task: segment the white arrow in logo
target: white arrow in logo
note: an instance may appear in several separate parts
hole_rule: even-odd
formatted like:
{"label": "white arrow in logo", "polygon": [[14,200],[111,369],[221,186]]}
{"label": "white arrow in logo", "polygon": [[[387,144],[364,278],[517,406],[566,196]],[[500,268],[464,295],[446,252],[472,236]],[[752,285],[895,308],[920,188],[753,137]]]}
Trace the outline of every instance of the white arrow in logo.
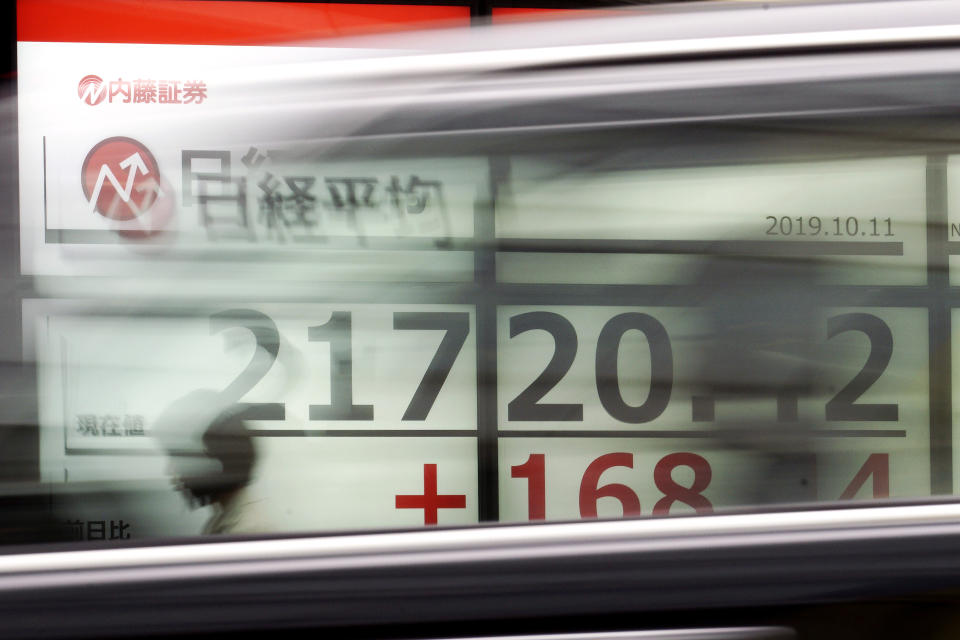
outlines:
{"label": "white arrow in logo", "polygon": [[[140,214],[140,209],[135,202],[131,200],[131,196],[138,171],[144,176],[148,175],[149,170],[139,152],[135,152],[119,163],[120,169],[129,169],[126,178],[126,186],[121,186],[120,182],[107,164],[102,164],[90,200],[90,212],[93,213],[96,209],[102,188],[105,180],[109,181],[114,188],[119,199],[130,207],[136,216]],[[114,199],[105,215],[111,218],[118,203],[117,198]],[[162,195],[156,181],[154,181],[156,196]],[[143,191],[142,187],[137,191]]]}

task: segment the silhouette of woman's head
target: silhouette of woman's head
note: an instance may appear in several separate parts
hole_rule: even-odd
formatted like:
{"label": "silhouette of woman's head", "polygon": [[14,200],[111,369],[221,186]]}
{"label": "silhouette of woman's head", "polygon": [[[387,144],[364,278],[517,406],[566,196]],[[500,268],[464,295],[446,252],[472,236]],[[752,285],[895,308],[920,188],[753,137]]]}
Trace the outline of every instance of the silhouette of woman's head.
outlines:
{"label": "silhouette of woman's head", "polygon": [[247,429],[241,413],[234,407],[224,407],[220,395],[215,392],[201,390],[189,394],[171,404],[157,421],[157,437],[165,442],[175,483],[181,488],[193,504],[201,506],[222,500],[227,496],[249,484],[256,456],[252,438]]}

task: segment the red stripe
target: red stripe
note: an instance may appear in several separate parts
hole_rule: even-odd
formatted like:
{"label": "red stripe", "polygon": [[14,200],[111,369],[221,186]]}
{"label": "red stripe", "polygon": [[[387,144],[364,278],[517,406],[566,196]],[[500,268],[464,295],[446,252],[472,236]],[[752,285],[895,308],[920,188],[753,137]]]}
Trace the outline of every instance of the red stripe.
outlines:
{"label": "red stripe", "polygon": [[469,8],[464,6],[432,6],[274,2],[259,2],[216,0],[17,0],[17,32],[19,41],[236,45],[286,44],[313,39],[415,28],[438,23],[469,25]]}

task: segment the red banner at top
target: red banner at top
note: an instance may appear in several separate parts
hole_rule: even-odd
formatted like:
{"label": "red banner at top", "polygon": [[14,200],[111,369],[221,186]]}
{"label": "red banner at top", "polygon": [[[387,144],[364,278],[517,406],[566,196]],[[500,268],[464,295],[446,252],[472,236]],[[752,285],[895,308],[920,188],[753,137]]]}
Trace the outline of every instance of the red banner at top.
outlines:
{"label": "red banner at top", "polygon": [[439,24],[467,26],[471,13],[467,6],[445,6],[378,4],[357,4],[210,0],[17,0],[17,36],[19,41],[221,45],[257,45],[296,44],[331,37],[403,30]]}

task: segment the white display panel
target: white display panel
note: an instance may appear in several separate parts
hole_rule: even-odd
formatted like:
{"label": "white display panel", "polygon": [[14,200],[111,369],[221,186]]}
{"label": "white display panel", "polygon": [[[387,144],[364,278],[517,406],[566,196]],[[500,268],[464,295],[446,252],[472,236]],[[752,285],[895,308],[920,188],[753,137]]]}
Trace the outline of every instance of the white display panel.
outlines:
{"label": "white display panel", "polygon": [[[486,177],[484,158],[401,159],[354,162],[319,155],[311,142],[366,126],[379,112],[360,101],[355,110],[335,111],[317,103],[315,86],[332,64],[387,52],[344,48],[145,45],[21,42],[19,48],[21,259],[23,273],[44,276],[104,276],[151,280],[195,275],[200,258],[206,281],[223,281],[239,273],[262,290],[287,283],[362,281],[469,281],[473,274],[470,254],[454,250],[473,236],[473,207]],[[178,102],[160,100],[160,94],[179,86]],[[200,295],[213,289],[194,280]]]}
{"label": "white display panel", "polygon": [[[817,344],[802,345],[821,348],[792,354],[790,346],[744,344],[740,356],[746,359],[767,353],[785,370],[808,368],[817,385],[811,394],[798,397],[797,419],[778,419],[777,397],[749,399],[750,407],[737,406],[745,400],[718,392],[715,397],[697,386],[710,372],[711,342],[716,339],[701,308],[552,306],[552,307],[499,307],[499,409],[503,430],[697,429],[708,423],[751,420],[757,423],[801,421],[826,428],[862,428],[907,429],[923,443],[927,434],[918,432],[916,426],[928,423],[926,315],[924,310],[881,308],[834,308],[821,310]],[[696,419],[693,396],[712,405],[712,418]],[[558,377],[550,383],[535,383],[555,357],[564,362],[551,367]],[[869,383],[855,397],[839,391],[857,378]],[[867,365],[869,358],[884,359],[883,366]],[[617,368],[617,380],[601,372]],[[845,412],[852,415],[838,420],[827,417]]]}
{"label": "white display panel", "polygon": [[850,439],[824,442],[792,460],[775,459],[771,452],[741,448],[719,448],[716,440],[705,438],[524,438],[503,438],[500,443],[500,519],[505,521],[562,520],[632,516],[706,514],[728,507],[806,501],[836,501],[918,496],[929,492],[929,463],[922,459],[926,452],[905,449],[893,438],[873,439],[865,443]]}
{"label": "white display panel", "polygon": [[[699,513],[746,505],[931,495],[946,454],[933,446],[953,426],[932,416],[931,346],[937,310],[928,303],[930,157],[908,156],[769,162],[730,157],[730,164],[692,167],[574,166],[519,150],[491,189],[491,158],[464,154],[353,157],[328,152],[390,111],[368,96],[303,83],[353,59],[385,53],[354,49],[88,44],[20,42],[21,262],[39,298],[23,303],[26,359],[37,361],[41,479],[68,493],[98,486],[154,491],[150,504],[73,505],[89,539],[106,539],[115,522],[133,523],[134,536],[408,527],[439,524]],[[174,489],[189,469],[211,469],[202,420],[170,425],[169,409],[199,390],[210,396],[212,409],[241,409],[255,454],[250,478],[232,501],[230,522],[217,518],[217,505],[191,510]],[[769,326],[761,341],[728,326],[732,320]],[[778,395],[783,380],[810,388]],[[725,317],[725,306],[747,309]]]}
{"label": "white display panel", "polygon": [[[416,508],[415,495],[465,496],[450,500],[440,499],[439,523],[476,522],[476,343],[472,308],[460,305],[237,305],[211,308],[207,314],[176,315],[162,309],[130,309],[104,303],[36,301],[28,305],[27,320],[33,324],[40,378],[41,474],[47,483],[175,481],[178,454],[202,455],[205,424],[176,424],[157,420],[181,398],[200,389],[218,394],[220,404],[243,402],[256,454],[252,481],[244,490],[244,498],[257,505],[235,532],[424,525],[430,511]],[[436,477],[436,493],[430,494],[430,474]],[[397,503],[397,496],[412,496],[404,506]]]}
{"label": "white display panel", "polygon": [[[524,482],[531,470],[510,471],[540,454],[545,470],[547,518],[575,518],[586,514],[576,498],[596,484],[588,469],[613,465],[601,485],[618,477],[637,494],[644,515],[665,495],[655,491],[654,471],[659,463],[683,468],[675,474],[681,495],[694,485],[693,468],[699,468],[709,509],[744,504],[921,495],[930,493],[930,475],[927,316],[926,310],[887,308],[824,308],[814,343],[791,355],[789,345],[736,344],[725,355],[742,358],[744,367],[766,355],[783,371],[808,368],[816,385],[807,395],[800,394],[784,416],[774,389],[766,396],[757,379],[749,396],[721,391],[712,393],[702,386],[714,370],[705,359],[716,353],[707,318],[700,308],[551,306],[499,308],[499,382],[501,518],[525,519]],[[605,501],[598,515],[617,513],[615,501]],[[862,472],[880,484],[865,487]]]}
{"label": "white display panel", "polygon": [[[167,315],[165,310],[117,308],[108,316],[109,304],[62,303],[40,304],[53,309],[35,316],[37,355],[44,377],[40,383],[45,426],[62,426],[67,449],[139,449],[155,432],[152,425],[166,406],[198,388],[220,393],[225,403],[240,402],[253,406],[252,425],[259,430],[398,429],[429,430],[476,430],[476,348],[472,307],[459,305],[228,305],[185,316]],[[86,416],[116,416],[117,427],[107,431],[87,422]]]}
{"label": "white display panel", "polygon": [[[748,255],[820,257],[823,283],[865,285],[918,285],[926,283],[926,204],[924,156],[805,162],[788,162],[642,170],[604,170],[596,172],[523,157],[513,162],[509,196],[497,212],[497,236],[512,249],[499,255],[498,276],[502,281],[523,283],[544,282],[579,284],[688,284],[696,281],[704,262],[696,256],[712,252]],[[583,250],[550,255],[551,248],[576,238]]]}

